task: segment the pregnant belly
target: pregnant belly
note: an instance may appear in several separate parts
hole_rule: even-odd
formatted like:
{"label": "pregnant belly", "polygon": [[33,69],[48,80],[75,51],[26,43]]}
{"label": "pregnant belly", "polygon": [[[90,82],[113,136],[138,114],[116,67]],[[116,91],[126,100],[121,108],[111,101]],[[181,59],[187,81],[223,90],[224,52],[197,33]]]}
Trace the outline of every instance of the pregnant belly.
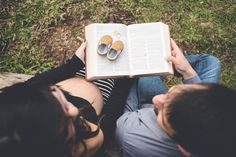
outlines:
{"label": "pregnant belly", "polygon": [[97,114],[99,115],[100,114],[103,107],[103,98],[101,92],[98,88],[97,86],[90,82],[89,82],[82,78],[78,77],[74,77],[60,82],[56,84],[58,85],[64,90],[68,92],[72,95],[74,96],[83,98],[90,102],[95,109]]}

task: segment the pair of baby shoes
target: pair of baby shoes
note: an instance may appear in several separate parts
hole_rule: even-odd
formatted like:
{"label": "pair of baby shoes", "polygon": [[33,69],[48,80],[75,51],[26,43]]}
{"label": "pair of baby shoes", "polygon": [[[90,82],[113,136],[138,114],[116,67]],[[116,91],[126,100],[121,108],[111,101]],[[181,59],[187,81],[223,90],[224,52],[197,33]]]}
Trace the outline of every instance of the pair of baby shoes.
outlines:
{"label": "pair of baby shoes", "polygon": [[104,35],[104,37],[103,35],[99,41],[97,49],[97,52],[98,54],[104,56],[105,54],[107,58],[112,61],[117,59],[117,58],[122,51],[123,51],[124,47],[124,45],[122,41],[120,40],[118,40],[114,42],[113,41],[112,37],[109,35]]}

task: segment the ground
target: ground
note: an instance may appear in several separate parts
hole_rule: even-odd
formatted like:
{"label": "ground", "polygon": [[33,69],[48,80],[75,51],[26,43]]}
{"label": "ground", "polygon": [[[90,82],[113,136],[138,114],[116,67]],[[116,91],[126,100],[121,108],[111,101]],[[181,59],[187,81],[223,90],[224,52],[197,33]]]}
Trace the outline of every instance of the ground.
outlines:
{"label": "ground", "polygon": [[201,0],[191,1],[169,0],[164,1],[154,0],[90,0],[92,1],[83,0],[0,0],[0,71],[14,72],[28,74],[40,73],[58,65],[66,61],[77,49],[84,38],[84,26],[91,22],[102,23],[108,22],[107,18],[109,14],[113,14],[117,23],[129,24],[134,23],[154,22],[161,21],[169,25],[170,29],[171,37],[175,39],[179,46],[183,49],[185,54],[207,53],[215,56],[219,58],[222,64],[222,78],[220,83],[230,87],[236,87],[236,19],[236,1],[221,1],[217,0],[205,1]]}
{"label": "ground", "polygon": [[[84,29],[80,29],[83,28],[90,23],[94,23],[93,22],[91,18],[87,17],[86,18],[80,21],[69,19],[65,20],[62,24],[55,27],[42,39],[41,38],[40,44],[44,49],[44,54],[48,55],[53,58],[54,62],[58,65],[64,62],[74,54],[76,50],[79,46],[85,39],[84,34]],[[124,11],[122,12],[115,12],[117,13],[112,12],[106,16],[106,23],[110,22],[127,24],[131,24],[136,22],[135,18],[130,12]],[[75,30],[80,30],[80,32],[74,33]]]}

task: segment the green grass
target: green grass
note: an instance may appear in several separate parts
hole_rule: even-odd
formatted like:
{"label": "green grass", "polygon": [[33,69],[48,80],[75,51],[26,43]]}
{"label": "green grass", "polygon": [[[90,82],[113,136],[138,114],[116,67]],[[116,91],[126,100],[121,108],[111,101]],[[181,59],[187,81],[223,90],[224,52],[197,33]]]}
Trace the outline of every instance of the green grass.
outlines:
{"label": "green grass", "polygon": [[2,1],[1,14],[0,37],[2,52],[1,50],[0,71],[9,71],[13,72],[26,73],[26,74],[40,72],[47,70],[53,66],[52,59],[44,56],[43,51],[38,43],[40,37],[48,33],[51,24],[57,25],[59,21],[63,20],[65,19],[60,18],[64,11],[60,9],[70,1],[66,0],[42,0],[26,1],[22,0],[22,1],[17,0],[9,1]]}
{"label": "green grass", "polygon": [[[44,71],[55,65],[52,56],[45,54],[44,46],[41,41],[51,34],[51,28],[61,27],[66,24],[71,25],[70,30],[74,35],[84,37],[83,27],[87,20],[93,22],[107,22],[107,17],[111,12],[115,15],[117,22],[121,22],[126,24],[133,23],[149,22],[158,21],[162,21],[169,25],[171,30],[171,35],[183,49],[186,54],[207,53],[215,56],[219,58],[222,64],[222,76],[221,83],[230,87],[236,87],[236,4],[235,0],[222,1],[218,0],[188,0],[183,1],[177,0],[114,0],[54,0],[15,0],[11,1],[4,1],[1,9],[0,42],[1,46],[0,53],[0,71],[7,71],[25,73],[36,73]],[[75,25],[73,21],[78,21],[80,24]]]}

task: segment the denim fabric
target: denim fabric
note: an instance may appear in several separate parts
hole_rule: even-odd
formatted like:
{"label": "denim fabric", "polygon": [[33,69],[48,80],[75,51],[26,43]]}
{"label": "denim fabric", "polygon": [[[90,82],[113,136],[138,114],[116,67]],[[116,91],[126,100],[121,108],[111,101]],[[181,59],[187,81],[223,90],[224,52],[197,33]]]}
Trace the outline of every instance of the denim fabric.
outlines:
{"label": "denim fabric", "polygon": [[204,83],[218,83],[220,79],[221,66],[220,62],[217,58],[207,54],[198,54],[194,55],[190,55],[186,57],[189,62],[194,69],[195,70],[202,81]]}

